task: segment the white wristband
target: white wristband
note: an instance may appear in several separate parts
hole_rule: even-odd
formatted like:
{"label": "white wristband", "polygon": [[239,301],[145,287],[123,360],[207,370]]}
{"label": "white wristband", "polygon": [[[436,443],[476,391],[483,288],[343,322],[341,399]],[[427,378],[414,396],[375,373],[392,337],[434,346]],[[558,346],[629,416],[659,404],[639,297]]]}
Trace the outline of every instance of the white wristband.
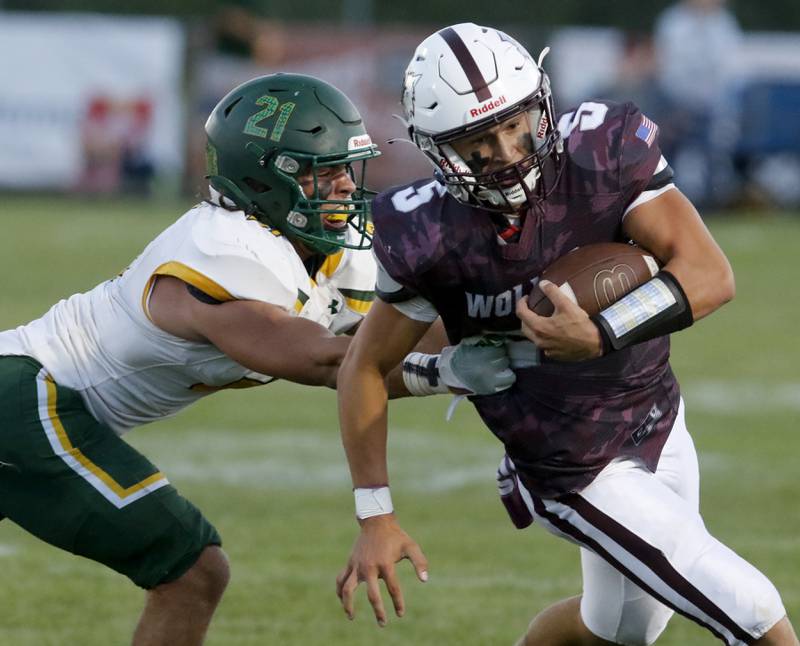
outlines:
{"label": "white wristband", "polygon": [[424,396],[450,393],[447,385],[439,378],[438,369],[438,362],[440,355],[434,355],[412,352],[404,358],[402,368],[403,380],[407,390],[413,396]]}
{"label": "white wristband", "polygon": [[390,491],[388,485],[383,487],[367,488],[355,488],[354,493],[356,513],[357,518],[363,520],[375,516],[393,513],[393,506]]}

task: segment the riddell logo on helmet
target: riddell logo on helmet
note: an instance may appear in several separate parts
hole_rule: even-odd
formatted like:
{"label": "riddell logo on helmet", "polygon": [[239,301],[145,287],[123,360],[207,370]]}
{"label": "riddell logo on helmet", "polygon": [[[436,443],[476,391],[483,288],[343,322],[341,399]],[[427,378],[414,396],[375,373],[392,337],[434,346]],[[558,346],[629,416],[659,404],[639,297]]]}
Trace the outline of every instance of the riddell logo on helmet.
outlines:
{"label": "riddell logo on helmet", "polygon": [[446,173],[468,173],[469,169],[454,161],[446,158],[442,157],[438,159],[438,164],[441,169]]}
{"label": "riddell logo on helmet", "polygon": [[493,99],[476,108],[472,108],[470,111],[470,116],[477,117],[490,111],[507,103],[506,95],[502,95],[496,99]]}
{"label": "riddell logo on helmet", "polygon": [[369,147],[372,143],[370,136],[367,134],[355,136],[350,138],[348,142],[348,150],[352,150]]}
{"label": "riddell logo on helmet", "polygon": [[536,136],[538,139],[542,139],[546,134],[549,123],[548,119],[547,114],[542,114]]}

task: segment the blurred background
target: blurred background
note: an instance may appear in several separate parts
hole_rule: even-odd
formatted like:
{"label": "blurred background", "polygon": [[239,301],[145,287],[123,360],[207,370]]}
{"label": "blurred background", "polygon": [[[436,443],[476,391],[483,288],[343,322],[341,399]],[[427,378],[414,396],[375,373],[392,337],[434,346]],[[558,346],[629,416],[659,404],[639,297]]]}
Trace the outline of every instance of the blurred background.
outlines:
{"label": "blurred background", "polygon": [[678,175],[678,184],[699,206],[717,208],[758,207],[796,208],[800,203],[800,7],[795,0],[717,0],[584,2],[572,0],[535,5],[507,0],[463,0],[456,9],[441,0],[389,2],[375,0],[231,1],[139,0],[131,3],[102,0],[0,0],[0,190],[137,196],[196,196],[203,188],[203,122],[215,103],[232,87],[255,75],[288,70],[319,76],[343,89],[362,110],[373,138],[383,146],[385,157],[371,168],[372,187],[381,189],[431,172],[413,146],[383,143],[404,133],[397,114],[401,74],[417,42],[443,25],[468,20],[500,26],[523,42],[535,56],[546,44],[553,48],[547,62],[559,111],[591,98],[632,99],[661,126],[662,145]]}

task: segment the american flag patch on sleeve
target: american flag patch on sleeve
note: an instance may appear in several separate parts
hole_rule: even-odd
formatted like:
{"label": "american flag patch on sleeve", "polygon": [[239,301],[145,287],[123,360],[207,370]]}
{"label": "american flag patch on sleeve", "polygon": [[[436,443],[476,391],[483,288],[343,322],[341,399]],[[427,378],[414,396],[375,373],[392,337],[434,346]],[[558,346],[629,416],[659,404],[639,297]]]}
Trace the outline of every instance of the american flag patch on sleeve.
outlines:
{"label": "american flag patch on sleeve", "polygon": [[644,115],[642,113],[640,124],[635,133],[636,137],[644,141],[649,148],[652,144],[658,131],[658,127],[654,122]]}

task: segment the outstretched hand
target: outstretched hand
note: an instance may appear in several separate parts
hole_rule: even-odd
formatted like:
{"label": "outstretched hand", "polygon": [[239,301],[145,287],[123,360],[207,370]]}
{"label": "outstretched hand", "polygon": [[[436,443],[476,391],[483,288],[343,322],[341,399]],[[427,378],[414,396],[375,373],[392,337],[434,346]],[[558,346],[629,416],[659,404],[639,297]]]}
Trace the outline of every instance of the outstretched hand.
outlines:
{"label": "outstretched hand", "polygon": [[522,323],[522,332],[541,350],[545,357],[561,361],[579,361],[598,357],[602,355],[602,344],[599,331],[586,312],[551,282],[544,280],[539,284],[542,291],[554,305],[554,313],[548,317],[538,315],[529,308],[526,299],[520,299],[517,305],[516,312]]}
{"label": "outstretched hand", "polygon": [[396,576],[395,563],[404,559],[410,559],[420,581],[424,582],[428,580],[427,561],[419,546],[397,523],[393,514],[370,517],[362,522],[361,532],[356,541],[347,564],[337,577],[336,582],[337,593],[343,608],[349,619],[354,619],[354,595],[361,581],[366,583],[368,598],[379,626],[385,626],[387,618],[378,580],[383,579],[393,603],[396,615],[401,618],[406,610],[401,587]]}

